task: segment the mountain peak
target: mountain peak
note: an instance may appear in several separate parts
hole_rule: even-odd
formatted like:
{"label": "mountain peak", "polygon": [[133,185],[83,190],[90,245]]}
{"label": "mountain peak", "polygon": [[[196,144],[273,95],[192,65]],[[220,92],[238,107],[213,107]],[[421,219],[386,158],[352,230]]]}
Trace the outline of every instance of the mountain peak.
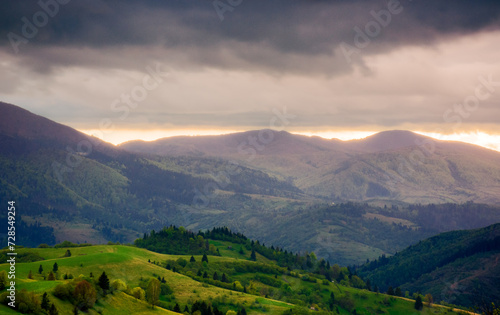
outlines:
{"label": "mountain peak", "polygon": [[358,150],[373,152],[399,149],[407,147],[411,147],[419,145],[423,141],[427,139],[433,139],[407,130],[390,130],[380,132],[360,140],[347,141],[352,147]]}

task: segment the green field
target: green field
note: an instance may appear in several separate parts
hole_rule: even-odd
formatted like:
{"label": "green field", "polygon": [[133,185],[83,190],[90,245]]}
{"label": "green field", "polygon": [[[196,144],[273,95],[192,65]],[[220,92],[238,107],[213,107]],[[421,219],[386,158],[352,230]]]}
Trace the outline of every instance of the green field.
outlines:
{"label": "green field", "polygon": [[[54,296],[54,289],[57,285],[79,280],[64,280],[63,276],[68,273],[77,278],[90,280],[89,275],[93,274],[95,280],[104,270],[112,282],[120,278],[130,288],[138,287],[151,277],[164,279],[173,293],[160,297],[161,304],[153,310],[146,301],[137,299],[122,290],[110,293],[103,297],[99,296],[96,303],[87,313],[92,314],[153,314],[170,313],[176,303],[184,310],[185,305],[191,305],[196,301],[203,301],[217,305],[224,314],[229,310],[237,311],[243,307],[248,314],[281,314],[290,309],[295,313],[350,314],[355,310],[357,314],[448,314],[449,310],[439,307],[426,307],[421,311],[417,311],[413,308],[414,302],[386,295],[344,286],[338,286],[331,283],[304,281],[300,273],[287,273],[286,269],[278,267],[272,262],[258,255],[256,263],[247,259],[248,253],[240,254],[238,245],[220,241],[210,241],[218,248],[222,256],[209,256],[209,263],[201,263],[201,256],[194,256],[195,262],[188,263],[180,273],[165,269],[166,262],[178,261],[182,257],[188,262],[191,256],[160,254],[131,246],[113,245],[105,245],[69,248],[72,257],[64,257],[68,248],[21,248],[17,250],[19,255],[30,252],[41,256],[44,260],[32,262],[17,262],[16,267],[16,288],[34,292],[41,300],[41,295],[46,292],[61,314],[73,314],[73,305]],[[191,269],[202,268],[210,274],[217,271],[228,275],[232,282],[244,283],[247,294],[236,288],[232,290],[198,281]],[[54,281],[44,280],[43,275],[47,276],[56,261],[58,265],[58,279]],[[262,268],[269,267],[273,274],[256,271],[243,272],[235,266],[250,268]],[[333,311],[324,306],[333,291],[336,300]],[[5,314],[17,313],[7,306],[0,304],[0,313]],[[262,279],[281,283],[281,289],[271,283],[263,284]],[[350,307],[342,303],[346,296],[354,304]],[[0,270],[8,271],[8,264],[1,264]],[[28,275],[31,270],[34,279],[28,279]],[[41,264],[43,270],[42,274],[37,273]],[[311,294],[316,300],[309,302]],[[295,292],[287,295],[281,292]]]}

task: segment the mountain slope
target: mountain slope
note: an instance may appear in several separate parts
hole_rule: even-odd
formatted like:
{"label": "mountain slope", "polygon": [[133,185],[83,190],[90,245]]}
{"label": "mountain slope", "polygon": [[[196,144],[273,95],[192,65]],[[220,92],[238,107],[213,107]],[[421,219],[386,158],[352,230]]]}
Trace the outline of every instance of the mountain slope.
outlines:
{"label": "mountain slope", "polygon": [[[93,139],[73,129],[49,120],[12,105],[0,103],[0,167],[2,174],[0,181],[0,199],[5,200],[15,200],[22,211],[22,219],[28,224],[54,228],[54,235],[49,234],[47,239],[24,240],[24,245],[36,246],[40,241],[53,243],[55,238],[61,240],[67,239],[83,242],[130,241],[146,230],[169,224],[171,219],[194,203],[197,189],[208,195],[216,194],[215,190],[231,195],[237,193],[258,194],[265,198],[302,196],[300,190],[288,183],[275,179],[260,171],[240,166],[232,173],[229,182],[219,182],[212,177],[219,176],[219,170],[226,171],[235,168],[225,160],[201,158],[191,159],[187,162],[182,158],[163,160],[126,152],[99,140]],[[74,228],[80,233],[72,233]]]}
{"label": "mountain slope", "polygon": [[[182,137],[166,138],[151,142],[131,141],[119,146],[131,152],[145,152],[167,156],[189,155],[194,156],[216,156],[221,158],[235,160],[249,167],[261,170],[292,183],[302,190],[311,194],[341,200],[371,201],[375,200],[398,201],[413,203],[448,202],[464,202],[470,200],[479,202],[500,203],[500,153],[473,145],[457,142],[440,141],[407,131],[387,131],[359,140],[346,141],[332,140],[290,134],[283,131],[261,130],[218,136]],[[262,135],[269,135],[265,139]]]}
{"label": "mountain slope", "polygon": [[481,303],[483,299],[487,301],[500,301],[500,223],[482,229],[447,232],[425,240],[402,251],[389,258],[382,257],[377,260],[362,266],[358,270],[360,275],[378,285],[384,290],[389,286],[400,287],[404,290],[427,292],[431,293],[436,301],[442,301],[469,306]]}

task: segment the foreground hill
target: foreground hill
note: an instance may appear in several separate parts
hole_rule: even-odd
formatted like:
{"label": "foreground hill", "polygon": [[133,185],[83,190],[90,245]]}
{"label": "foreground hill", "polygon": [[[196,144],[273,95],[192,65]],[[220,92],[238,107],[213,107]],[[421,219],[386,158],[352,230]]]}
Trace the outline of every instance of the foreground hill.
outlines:
{"label": "foreground hill", "polygon": [[481,229],[447,232],[425,240],[402,251],[389,258],[383,257],[362,266],[358,269],[359,274],[377,284],[385,291],[389,286],[400,287],[405,290],[431,293],[436,301],[444,301],[450,303],[472,306],[483,301],[500,301],[500,223]]}
{"label": "foreground hill", "polygon": [[[207,256],[206,261],[202,255],[174,255],[162,254],[130,246],[110,245],[75,247],[75,244],[66,243],[53,248],[27,248],[17,249],[18,259],[16,266],[17,303],[24,303],[22,310],[34,312],[39,311],[43,293],[48,293],[49,307],[52,303],[60,314],[73,314],[75,307],[84,308],[90,314],[173,314],[172,310],[192,314],[197,308],[204,314],[237,314],[395,314],[454,314],[451,310],[442,306],[424,307],[422,311],[415,310],[413,300],[376,293],[363,289],[364,283],[354,275],[350,275],[347,268],[325,266],[321,262],[313,262],[307,269],[321,266],[320,273],[306,270],[291,270],[278,266],[277,262],[257,254],[254,261],[244,245],[220,240],[210,240],[209,245],[223,256]],[[336,283],[332,283],[324,278],[325,269],[343,279]],[[87,283],[87,297],[95,297],[81,301],[77,287],[82,287],[83,282]],[[160,287],[158,300],[151,299],[155,294],[147,288],[156,281]],[[1,314],[16,313],[8,306],[0,305]],[[111,287],[106,288],[106,281],[100,281],[104,271]],[[0,275],[10,267],[3,263],[0,267]],[[7,291],[0,292],[0,300],[4,301]],[[57,272],[53,272],[55,262],[58,266]],[[153,311],[151,301],[157,305]],[[182,234],[184,230],[175,230]],[[209,311],[202,311],[209,307]]]}
{"label": "foreground hill", "polygon": [[150,142],[134,141],[123,143],[120,147],[132,152],[145,152],[165,156],[208,156],[236,160],[250,167],[258,169],[293,183],[299,188],[306,192],[335,199],[364,201],[379,200],[394,200],[412,203],[463,202],[471,200],[489,203],[500,203],[500,153],[477,146],[458,142],[441,141],[407,131],[388,131],[379,133],[361,140],[343,141],[335,139],[330,140],[291,134],[284,131],[259,130],[218,136],[178,137],[166,138]]}

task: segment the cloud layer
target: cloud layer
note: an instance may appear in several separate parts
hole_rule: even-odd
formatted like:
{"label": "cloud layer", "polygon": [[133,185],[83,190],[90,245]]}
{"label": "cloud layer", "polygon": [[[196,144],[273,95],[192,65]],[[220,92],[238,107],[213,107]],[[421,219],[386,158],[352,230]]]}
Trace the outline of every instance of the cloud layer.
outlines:
{"label": "cloud layer", "polygon": [[[266,1],[84,1],[42,0],[5,3],[0,13],[0,98],[56,120],[83,129],[94,129],[103,118],[111,118],[116,129],[239,129],[267,127],[272,109],[286,107],[297,116],[289,128],[297,131],[410,129],[431,132],[454,133],[480,130],[489,133],[499,133],[500,63],[496,55],[500,48],[500,2],[484,0],[481,5],[467,1],[410,1],[292,1],[288,0]],[[138,94],[150,68],[155,68],[158,63],[169,74],[135,106],[129,106],[129,114],[125,118],[123,95]],[[483,97],[475,104],[472,99],[483,79],[492,81],[489,87],[481,87]]]}

